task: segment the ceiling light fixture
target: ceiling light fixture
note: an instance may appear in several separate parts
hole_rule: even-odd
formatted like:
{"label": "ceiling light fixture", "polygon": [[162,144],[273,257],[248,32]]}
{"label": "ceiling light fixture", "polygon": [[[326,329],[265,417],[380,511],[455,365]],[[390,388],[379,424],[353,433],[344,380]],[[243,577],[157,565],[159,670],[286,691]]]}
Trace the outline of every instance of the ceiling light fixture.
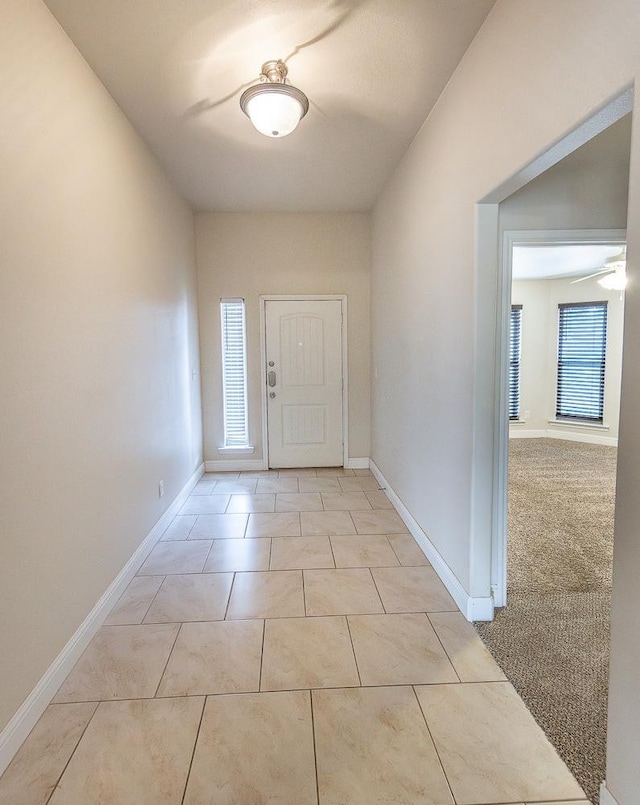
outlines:
{"label": "ceiling light fixture", "polygon": [[618,268],[614,271],[609,273],[597,280],[598,284],[602,287],[609,290],[618,290],[623,291],[627,284],[626,272],[624,267]]}
{"label": "ceiling light fixture", "polygon": [[244,91],[240,99],[241,109],[250,119],[256,129],[266,136],[274,138],[284,137],[294,131],[300,121],[308,111],[309,101],[302,91],[288,83],[286,78],[288,71],[287,65],[281,60],[272,60],[263,64],[259,84],[250,87]]}

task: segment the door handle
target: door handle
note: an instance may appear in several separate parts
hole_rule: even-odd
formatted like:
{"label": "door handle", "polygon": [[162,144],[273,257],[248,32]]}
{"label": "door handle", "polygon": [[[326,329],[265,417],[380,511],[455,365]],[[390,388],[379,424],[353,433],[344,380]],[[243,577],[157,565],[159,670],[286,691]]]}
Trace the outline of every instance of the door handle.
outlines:
{"label": "door handle", "polygon": [[276,383],[276,375],[275,371],[269,371],[267,375],[267,378],[269,387],[275,387]]}

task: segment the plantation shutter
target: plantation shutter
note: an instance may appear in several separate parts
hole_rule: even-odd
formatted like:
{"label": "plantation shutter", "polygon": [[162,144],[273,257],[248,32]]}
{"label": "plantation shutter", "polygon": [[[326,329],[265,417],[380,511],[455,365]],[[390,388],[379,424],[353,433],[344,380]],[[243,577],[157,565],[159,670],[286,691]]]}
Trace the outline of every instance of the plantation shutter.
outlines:
{"label": "plantation shutter", "polygon": [[521,346],[521,329],[522,305],[512,305],[510,317],[509,365],[509,419],[514,420],[519,419],[520,399],[520,368]]}
{"label": "plantation shutter", "polygon": [[602,422],[603,417],[606,342],[607,302],[559,304],[558,356],[556,417]]}
{"label": "plantation shutter", "polygon": [[246,373],[246,346],[245,305],[243,299],[221,299],[222,353],[225,446],[246,446],[248,442]]}

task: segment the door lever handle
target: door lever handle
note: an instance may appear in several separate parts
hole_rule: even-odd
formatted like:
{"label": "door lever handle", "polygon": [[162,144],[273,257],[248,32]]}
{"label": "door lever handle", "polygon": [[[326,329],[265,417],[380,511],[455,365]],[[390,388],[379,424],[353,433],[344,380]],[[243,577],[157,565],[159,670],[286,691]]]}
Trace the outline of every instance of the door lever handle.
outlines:
{"label": "door lever handle", "polygon": [[269,371],[267,375],[267,379],[269,387],[275,387],[276,383],[276,375],[275,371]]}

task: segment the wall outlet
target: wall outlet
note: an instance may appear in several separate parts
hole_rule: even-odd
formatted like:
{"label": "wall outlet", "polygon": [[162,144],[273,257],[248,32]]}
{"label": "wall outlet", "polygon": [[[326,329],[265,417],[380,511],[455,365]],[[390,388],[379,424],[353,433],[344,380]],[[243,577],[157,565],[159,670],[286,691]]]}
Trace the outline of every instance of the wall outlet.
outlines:
{"label": "wall outlet", "polygon": [[524,413],[524,421],[528,421],[530,417],[530,412],[529,410],[525,410]]}
{"label": "wall outlet", "polygon": [[164,486],[164,482],[165,481],[161,480],[158,483],[158,496],[159,498],[163,497],[165,491]]}

